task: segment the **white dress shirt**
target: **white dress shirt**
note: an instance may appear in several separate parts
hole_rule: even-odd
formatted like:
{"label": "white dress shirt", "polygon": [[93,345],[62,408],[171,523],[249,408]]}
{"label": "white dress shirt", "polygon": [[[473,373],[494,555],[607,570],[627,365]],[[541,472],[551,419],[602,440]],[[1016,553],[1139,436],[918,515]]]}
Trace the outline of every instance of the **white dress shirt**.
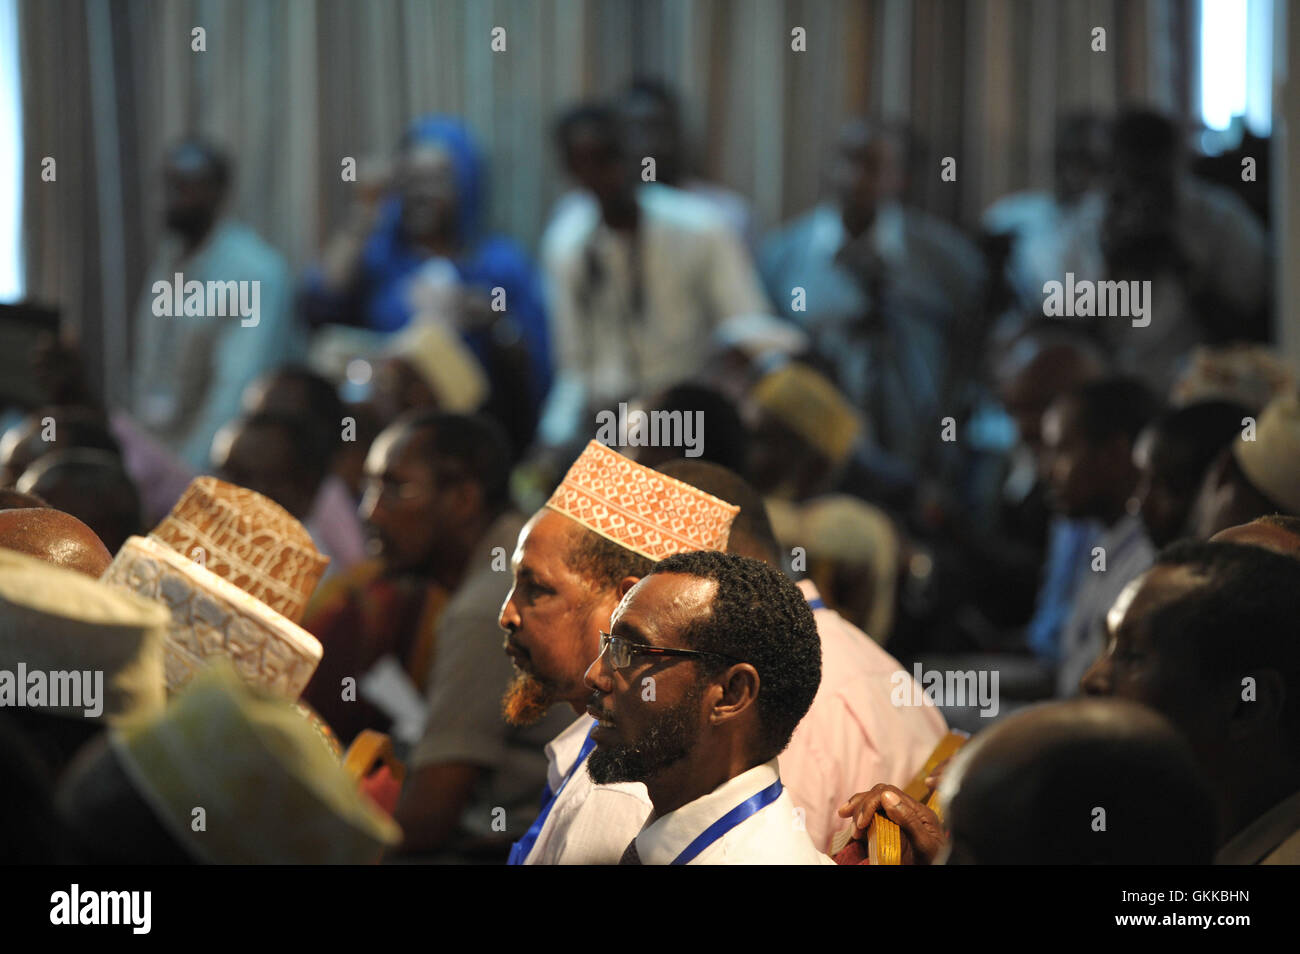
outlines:
{"label": "white dress shirt", "polygon": [[549,786],[558,794],[531,850],[524,860],[523,864],[617,864],[629,842],[648,817],[652,806],[645,786],[640,783],[594,784],[584,764],[577,766],[565,784],[565,776],[569,774],[595,721],[585,713],[546,746]]}
{"label": "white dress shirt", "polygon": [[[833,865],[834,861],[815,847],[804,828],[802,813],[797,811],[787,792],[783,791],[776,799],[721,833],[685,864],[730,864]],[[700,835],[742,803],[767,789],[779,779],[778,762],[774,759],[732,778],[713,791],[646,825],[636,836],[636,851],[643,865],[671,865]]]}
{"label": "white dress shirt", "polygon": [[578,420],[587,405],[615,408],[618,401],[659,391],[690,376],[707,356],[712,331],[727,318],[770,310],[749,256],[733,232],[708,202],[676,189],[650,183],[639,187],[636,197],[641,216],[635,240],[606,227],[594,202],[569,203],[547,229],[542,246],[559,374],[541,421],[543,440],[559,444],[593,423]]}

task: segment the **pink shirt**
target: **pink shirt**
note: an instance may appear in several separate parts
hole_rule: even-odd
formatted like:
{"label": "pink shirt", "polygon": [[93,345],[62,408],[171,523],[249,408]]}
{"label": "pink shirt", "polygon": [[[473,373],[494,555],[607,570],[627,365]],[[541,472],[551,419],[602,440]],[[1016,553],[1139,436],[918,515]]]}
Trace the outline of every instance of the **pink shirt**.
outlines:
{"label": "pink shirt", "polygon": [[[829,608],[813,609],[822,645],[822,682],[810,710],[797,727],[788,748],[779,757],[780,775],[796,806],[804,810],[806,830],[818,850],[828,850],[832,835],[849,823],[835,812],[848,797],[883,782],[902,787],[917,773],[948,729],[942,715],[934,705],[895,705],[890,697],[925,699],[919,686],[909,694],[893,692],[900,679],[915,682],[896,660],[858,628]],[[821,597],[813,583],[805,579],[798,584],[807,599],[816,606]]]}

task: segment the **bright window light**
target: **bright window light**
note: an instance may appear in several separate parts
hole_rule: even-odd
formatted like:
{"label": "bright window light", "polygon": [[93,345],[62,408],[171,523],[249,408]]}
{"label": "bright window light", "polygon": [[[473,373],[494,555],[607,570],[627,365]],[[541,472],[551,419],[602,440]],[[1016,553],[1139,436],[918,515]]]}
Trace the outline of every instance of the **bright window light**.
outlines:
{"label": "bright window light", "polygon": [[1203,123],[1209,130],[1226,131],[1243,123],[1258,135],[1267,135],[1271,127],[1273,0],[1200,0],[1201,24],[1200,48],[1201,58],[1201,110]]}
{"label": "bright window light", "polygon": [[1229,128],[1234,117],[1244,114],[1246,106],[1247,76],[1247,3],[1240,0],[1201,0],[1201,85],[1202,119],[1210,129],[1222,130]]}
{"label": "bright window light", "polygon": [[0,302],[13,302],[23,297],[24,289],[21,232],[23,181],[21,168],[23,148],[17,0],[0,0],[0,141],[5,144],[0,150],[0,194],[12,196],[12,201],[0,201]]}

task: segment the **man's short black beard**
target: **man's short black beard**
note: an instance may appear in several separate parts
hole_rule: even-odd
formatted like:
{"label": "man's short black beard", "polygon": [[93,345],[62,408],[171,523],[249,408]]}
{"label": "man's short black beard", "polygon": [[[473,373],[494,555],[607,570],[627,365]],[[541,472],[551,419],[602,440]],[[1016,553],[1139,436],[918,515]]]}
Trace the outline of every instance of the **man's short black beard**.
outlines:
{"label": "man's short black beard", "polygon": [[600,745],[593,750],[587,761],[588,772],[594,783],[643,782],[685,758],[697,742],[699,734],[698,709],[703,692],[703,686],[697,686],[678,704],[663,711],[643,738],[636,743]]}

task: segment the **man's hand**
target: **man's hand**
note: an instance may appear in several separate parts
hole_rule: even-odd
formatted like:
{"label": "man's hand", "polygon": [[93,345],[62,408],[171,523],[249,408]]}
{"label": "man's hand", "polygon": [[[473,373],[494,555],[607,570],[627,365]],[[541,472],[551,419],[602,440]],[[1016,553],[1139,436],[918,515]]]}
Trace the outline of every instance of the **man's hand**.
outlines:
{"label": "man's hand", "polygon": [[838,809],[839,816],[854,819],[854,839],[863,839],[874,815],[883,814],[899,826],[902,836],[902,864],[931,865],[945,843],[946,838],[938,817],[933,811],[892,785],[878,784],[868,791],[854,795]]}

